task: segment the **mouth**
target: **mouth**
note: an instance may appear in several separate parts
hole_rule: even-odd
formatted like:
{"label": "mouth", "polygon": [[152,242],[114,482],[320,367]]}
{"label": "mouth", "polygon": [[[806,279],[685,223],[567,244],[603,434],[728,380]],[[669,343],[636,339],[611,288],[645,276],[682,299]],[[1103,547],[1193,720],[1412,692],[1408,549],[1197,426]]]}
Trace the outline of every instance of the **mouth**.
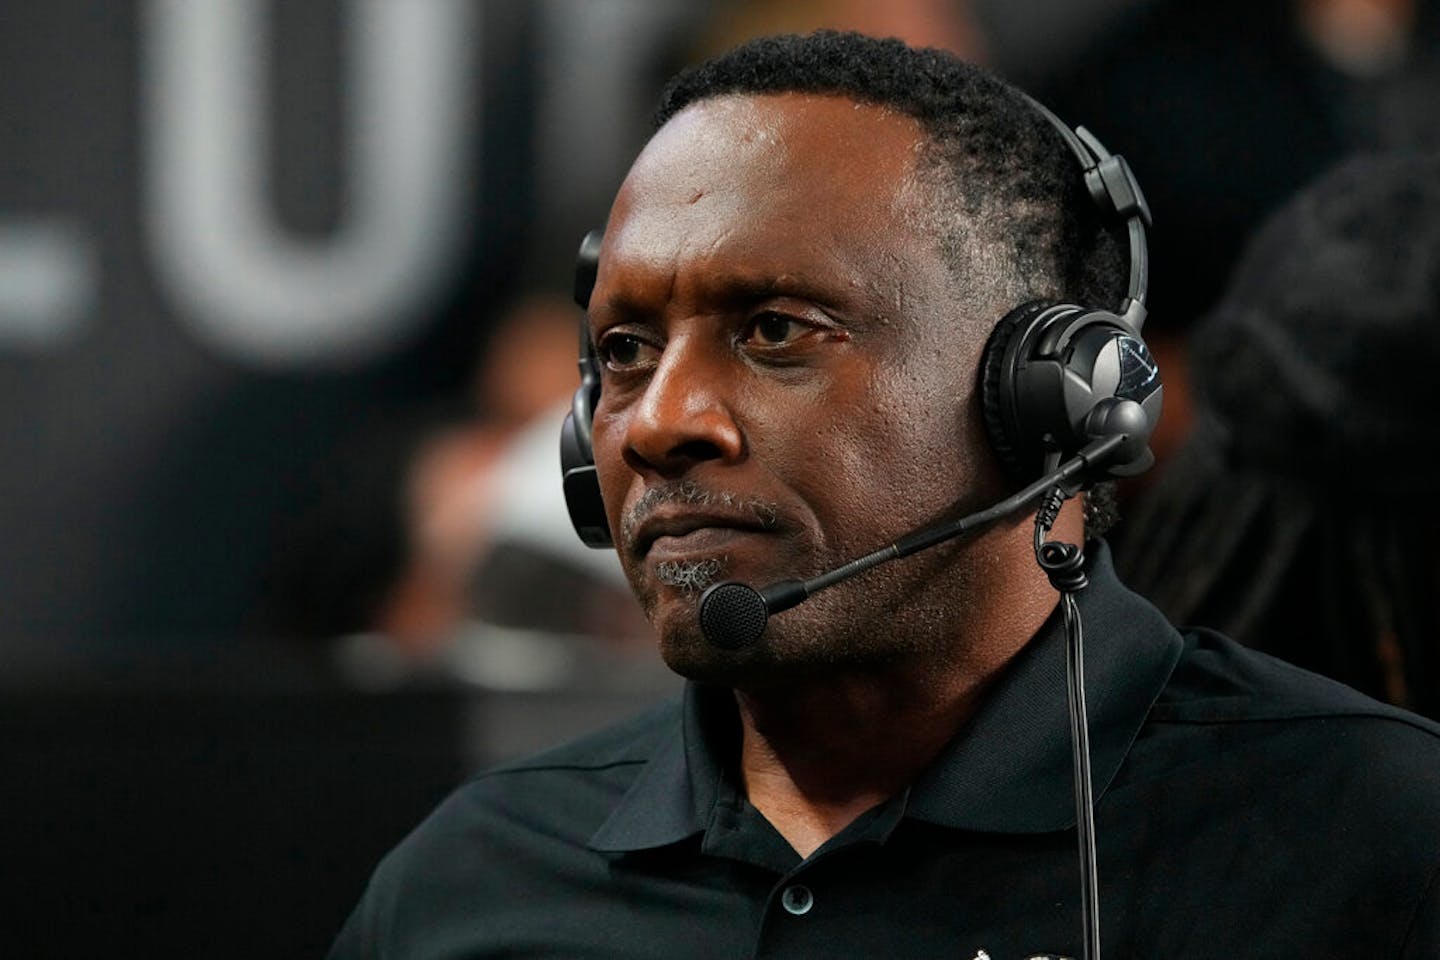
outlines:
{"label": "mouth", "polygon": [[680,511],[662,511],[651,515],[635,529],[631,543],[631,553],[639,559],[664,562],[690,560],[728,553],[746,539],[771,530],[774,524],[765,524],[760,518],[740,513],[686,510]]}

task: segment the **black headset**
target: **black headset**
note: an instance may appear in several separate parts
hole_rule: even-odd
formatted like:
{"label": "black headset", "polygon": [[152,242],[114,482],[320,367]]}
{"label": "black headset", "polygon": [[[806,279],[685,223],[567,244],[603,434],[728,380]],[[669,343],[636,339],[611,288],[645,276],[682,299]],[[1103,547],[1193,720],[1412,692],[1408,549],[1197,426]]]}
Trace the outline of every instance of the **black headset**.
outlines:
{"label": "black headset", "polygon": [[[599,400],[601,385],[599,360],[589,331],[587,318],[582,314],[579,325],[579,369],[581,381],[574,393],[571,408],[562,425],[560,449],[564,494],[572,524],[583,542],[589,547],[604,548],[613,545],[597,478],[592,443],[592,429],[594,412]],[[583,239],[577,257],[573,297],[582,310],[587,309],[596,278],[602,231],[590,230]]]}
{"label": "black headset", "polygon": [[[1123,431],[1131,438],[1113,460],[1082,482],[1139,474],[1155,461],[1147,443],[1161,412],[1162,385],[1157,366],[1140,333],[1145,320],[1148,267],[1146,231],[1152,221],[1147,202],[1126,160],[1109,152],[1085,127],[1070,129],[1046,107],[1027,97],[1040,114],[1055,128],[1080,163],[1086,188],[1106,223],[1126,226],[1129,250],[1129,277],[1126,295],[1116,311],[1062,302],[1035,301],[1013,309],[991,331],[980,367],[982,406],[990,441],[1012,482],[1019,486],[1036,479],[1098,435]],[[582,315],[579,330],[580,383],[562,427],[560,447],[564,494],[573,526],[585,545],[598,548],[613,546],[596,473],[592,444],[592,421],[600,393],[600,362]],[[580,244],[573,297],[582,309],[587,308],[597,271],[602,231],[592,229]]]}

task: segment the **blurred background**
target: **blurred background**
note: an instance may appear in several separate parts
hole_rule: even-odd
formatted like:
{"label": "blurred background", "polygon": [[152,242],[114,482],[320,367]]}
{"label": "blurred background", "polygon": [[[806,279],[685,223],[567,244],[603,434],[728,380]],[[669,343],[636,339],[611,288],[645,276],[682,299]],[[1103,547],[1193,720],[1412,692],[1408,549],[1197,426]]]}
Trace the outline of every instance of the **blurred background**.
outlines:
{"label": "blurred background", "polygon": [[113,950],[142,957],[320,957],[379,856],[470,771],[580,732],[674,690],[611,554],[585,550],[569,530],[558,479],[558,427],[577,379],[571,271],[581,235],[603,222],[611,195],[646,136],[658,86],[674,69],[752,35],[835,25],[952,49],[1013,79],[1131,160],[1155,208],[1150,339],[1168,378],[1160,457],[1189,430],[1185,336],[1218,296],[1244,237],[1267,212],[1330,163],[1356,148],[1434,145],[1436,10],[1428,0],[926,0],[799,2],[659,0],[0,0],[0,812],[0,948],[10,957],[72,957]]}

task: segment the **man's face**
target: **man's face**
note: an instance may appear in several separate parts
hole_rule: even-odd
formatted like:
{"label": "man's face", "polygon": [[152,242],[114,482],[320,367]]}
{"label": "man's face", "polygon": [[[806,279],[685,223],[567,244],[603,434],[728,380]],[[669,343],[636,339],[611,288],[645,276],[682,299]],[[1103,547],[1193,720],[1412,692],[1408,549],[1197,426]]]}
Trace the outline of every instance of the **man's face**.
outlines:
{"label": "man's face", "polygon": [[712,581],[734,578],[757,586],[815,574],[881,546],[920,524],[991,499],[1001,490],[972,395],[984,334],[1004,310],[999,304],[960,304],[954,274],[942,261],[931,209],[938,203],[916,176],[922,133],[911,118],[839,97],[785,94],[715,98],[688,107],[659,131],[630,170],[609,218],[589,314],[603,369],[593,442],[604,500],[620,558],[675,670],[693,677],[734,680],[757,667],[851,665],[885,658],[948,629],[983,562],[948,546],[869,573],[774,618],[758,647],[734,654],[707,648],[694,621],[699,590]]}

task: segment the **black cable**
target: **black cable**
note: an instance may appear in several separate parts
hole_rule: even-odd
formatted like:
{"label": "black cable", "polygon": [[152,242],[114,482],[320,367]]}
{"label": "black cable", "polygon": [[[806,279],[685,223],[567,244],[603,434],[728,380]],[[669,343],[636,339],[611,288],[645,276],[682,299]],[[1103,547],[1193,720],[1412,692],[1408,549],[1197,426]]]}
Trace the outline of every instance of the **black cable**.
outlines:
{"label": "black cable", "polygon": [[1083,628],[1075,596],[1089,583],[1083,569],[1083,551],[1077,545],[1044,539],[1066,497],[1065,491],[1057,485],[1047,492],[1037,513],[1035,528],[1035,550],[1037,561],[1061,596],[1066,636],[1067,697],[1070,721],[1081,882],[1083,960],[1100,960],[1099,929],[1098,875],[1093,813],[1093,800],[1083,670]]}
{"label": "black cable", "polygon": [[1073,593],[1067,592],[1063,594],[1067,637],[1067,675],[1076,801],[1078,842],[1080,854],[1084,957],[1088,960],[1099,960],[1099,919],[1097,858],[1093,816],[1093,806],[1082,660],[1083,634],[1078,608]]}

